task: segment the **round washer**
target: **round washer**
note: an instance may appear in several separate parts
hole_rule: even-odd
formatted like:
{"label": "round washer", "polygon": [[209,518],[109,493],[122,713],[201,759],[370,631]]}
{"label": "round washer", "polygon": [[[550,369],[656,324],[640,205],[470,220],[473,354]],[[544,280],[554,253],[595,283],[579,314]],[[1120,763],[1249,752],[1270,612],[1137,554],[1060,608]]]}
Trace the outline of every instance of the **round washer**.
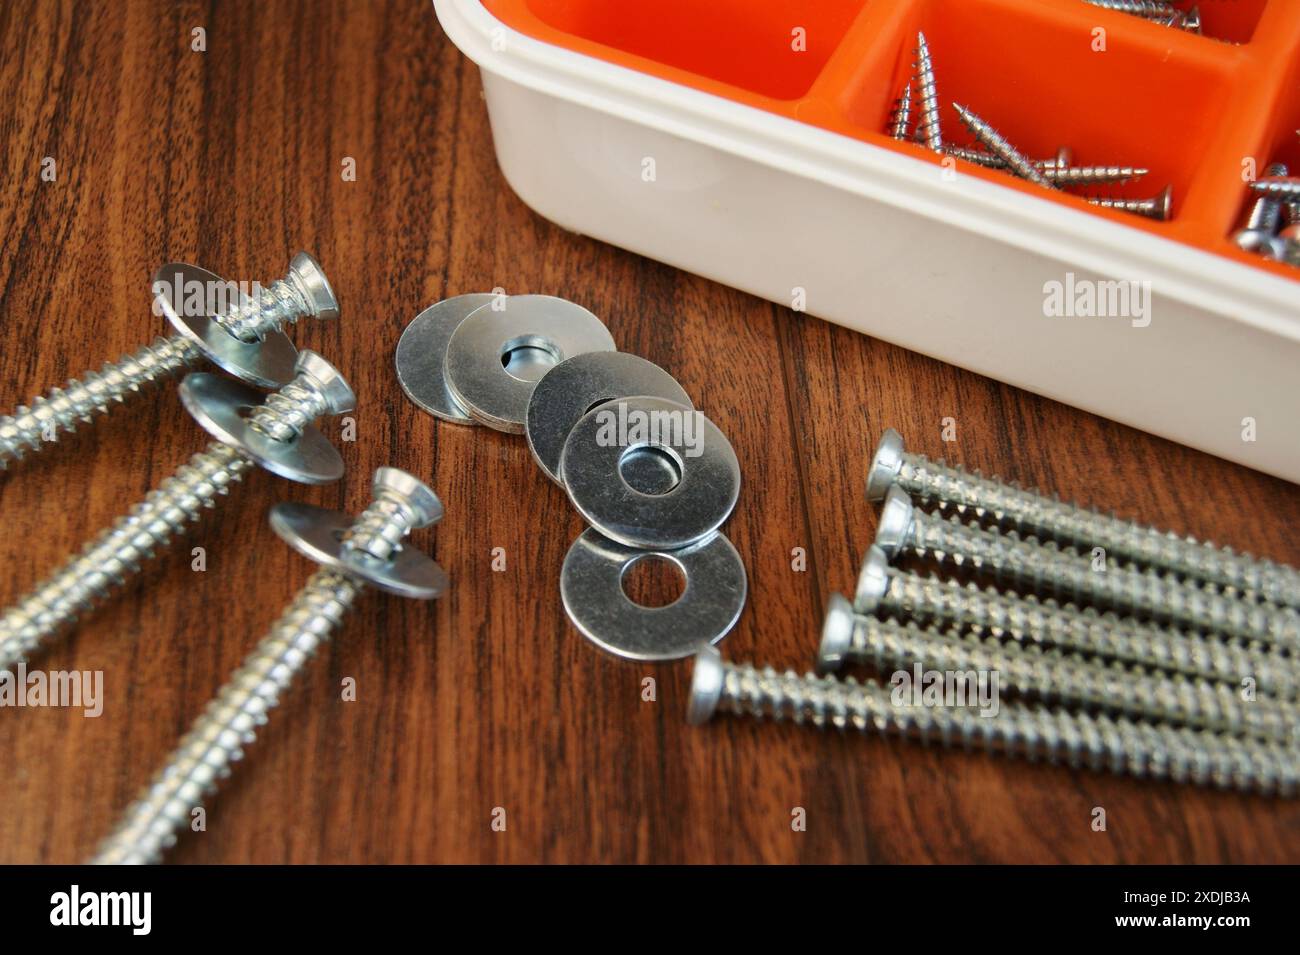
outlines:
{"label": "round washer", "polygon": [[[684,549],[648,551],[626,547],[605,538],[590,528],[575,541],[566,556],[561,573],[561,593],[566,612],[576,627],[593,643],[622,658],[647,661],[673,660],[690,656],[721,640],[737,621],[746,599],[747,579],[744,564],[731,542],[720,533]],[[685,590],[674,603],[652,609],[635,603],[623,591],[622,578],[633,562],[650,556],[672,561],[682,572],[686,581]]]}
{"label": "round washer", "polygon": [[355,521],[346,515],[312,505],[297,503],[281,503],[271,507],[270,522],[275,533],[298,552],[324,566],[347,573],[389,593],[416,599],[432,599],[441,595],[447,587],[447,575],[436,562],[419,550],[402,548],[394,552],[389,560],[380,560],[350,551],[343,544],[344,537]]}
{"label": "round washer", "polygon": [[249,411],[263,404],[266,396],[245,385],[210,374],[195,372],[184,377],[179,390],[183,405],[201,426],[219,441],[232,446],[274,474],[296,482],[312,485],[328,484],[340,479],[344,472],[344,463],[339,453],[327,437],[312,425],[307,425],[299,438],[291,442],[277,441],[255,430],[246,416]]}
{"label": "round washer", "polygon": [[[154,273],[152,287],[156,302],[175,329],[183,336],[196,344],[213,363],[244,381],[262,388],[279,388],[293,379],[298,351],[282,330],[268,333],[262,341],[244,342],[229,333],[208,314],[190,314],[187,307],[189,293],[199,290],[205,304],[219,286],[229,286],[233,292],[238,287],[211,272],[196,266],[183,263],[170,263]],[[236,291],[238,304],[246,304],[247,297]]]}
{"label": "round washer", "polygon": [[[711,534],[729,517],[738,499],[741,470],[729,440],[703,414],[676,402],[648,396],[635,396],[607,402],[590,411],[574,426],[564,444],[559,471],[571,501],[589,524],[614,541],[635,547],[669,549],[684,547]],[[648,493],[630,485],[627,478],[633,474],[650,475],[658,466],[677,480],[664,493]]]}
{"label": "round washer", "polygon": [[667,399],[688,407],[694,407],[690,397],[676,380],[659,366],[633,354],[616,352],[593,352],[569,358],[552,368],[537,384],[528,405],[525,434],[534,457],[545,473],[557,483],[562,483],[558,471],[565,440],[575,424],[597,404],[629,395],[646,395]]}
{"label": "round washer", "polygon": [[444,368],[448,344],[453,333],[463,320],[476,309],[491,302],[495,296],[490,293],[472,293],[445,299],[426,309],[414,318],[404,331],[397,346],[395,359],[398,380],[406,394],[417,406],[443,420],[460,424],[477,425],[475,421],[450,391],[444,376]]}
{"label": "round washer", "polygon": [[514,349],[536,349],[554,365],[576,355],[596,351],[616,351],[615,343],[603,323],[587,309],[563,299],[538,294],[507,297],[501,311],[488,304],[471,313],[454,331],[449,341],[444,372],[452,394],[476,420],[497,430],[522,434],[529,400],[538,381],[513,375],[506,367],[507,358]]}

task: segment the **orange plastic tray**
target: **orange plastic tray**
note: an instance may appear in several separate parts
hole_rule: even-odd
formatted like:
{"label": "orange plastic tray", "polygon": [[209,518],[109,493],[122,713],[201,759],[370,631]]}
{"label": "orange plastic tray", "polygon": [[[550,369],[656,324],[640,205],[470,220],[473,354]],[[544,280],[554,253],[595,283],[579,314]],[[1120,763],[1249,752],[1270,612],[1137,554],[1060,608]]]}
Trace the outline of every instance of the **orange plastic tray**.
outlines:
{"label": "orange plastic tray", "polygon": [[[911,73],[916,32],[925,32],[934,58],[946,138],[959,144],[971,141],[950,107],[954,100],[978,112],[1030,155],[1052,155],[1060,145],[1072,146],[1078,163],[1132,164],[1151,169],[1148,177],[1106,190],[1107,195],[1147,197],[1172,184],[1175,214],[1163,223],[1090,206],[1078,195],[1047,191],[999,172],[962,163],[962,172],[1077,208],[1296,280],[1300,271],[1238,250],[1230,237],[1243,223],[1252,200],[1244,180],[1276,160],[1300,168],[1300,0],[1199,0],[1206,36],[1198,36],[1075,0],[663,0],[648,4],[599,0],[483,0],[485,7],[506,25],[535,39],[886,148],[939,162],[943,159],[919,146],[895,141],[885,133],[893,103]],[[795,50],[795,29],[802,29],[806,49]],[[1185,9],[1195,0],[1176,0]]]}

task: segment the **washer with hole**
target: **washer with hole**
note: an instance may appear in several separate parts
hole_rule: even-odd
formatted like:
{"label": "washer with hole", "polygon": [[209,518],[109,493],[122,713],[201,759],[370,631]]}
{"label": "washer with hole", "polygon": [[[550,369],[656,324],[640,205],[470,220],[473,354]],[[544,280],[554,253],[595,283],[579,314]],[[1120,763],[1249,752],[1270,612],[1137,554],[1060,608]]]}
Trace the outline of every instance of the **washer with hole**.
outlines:
{"label": "washer with hole", "polygon": [[398,380],[405,393],[417,406],[439,418],[453,423],[473,425],[477,423],[449,390],[444,374],[444,367],[449,341],[455,330],[468,315],[496,297],[490,293],[474,293],[461,295],[442,300],[418,314],[405,329],[398,343],[395,357]]}
{"label": "washer with hole", "polygon": [[676,380],[659,366],[633,354],[616,352],[592,352],[567,359],[554,367],[538,382],[528,405],[525,433],[534,458],[545,473],[557,483],[562,483],[558,471],[564,443],[573,427],[595,405],[628,395],[646,395],[667,399],[688,407],[693,407],[690,397]]}
{"label": "washer with hole", "polygon": [[729,440],[704,415],[683,404],[651,396],[636,396],[606,402],[587,413],[570,431],[562,453],[559,474],[571,500],[585,519],[605,536],[628,546],[656,549],[679,549],[709,536],[728,518],[738,499],[741,470]]}
{"label": "washer with hole", "polygon": [[503,299],[504,307],[497,311],[492,303],[472,312],[450,336],[444,368],[450,391],[474,419],[499,431],[523,433],[529,400],[538,381],[552,366],[583,352],[616,352],[615,343],[603,323],[590,311],[574,303],[552,296],[524,295]]}
{"label": "washer with hole", "polygon": [[[747,580],[744,564],[731,542],[721,532],[684,549],[647,551],[628,547],[606,539],[593,529],[586,530],[574,543],[566,556],[561,573],[561,595],[568,616],[585,637],[608,652],[630,660],[663,661],[688,657],[721,640],[736,623],[747,597]],[[675,564],[685,578],[685,588],[677,600],[665,607],[650,608],[634,603],[623,590],[623,576],[634,562],[650,557],[665,559]]]}

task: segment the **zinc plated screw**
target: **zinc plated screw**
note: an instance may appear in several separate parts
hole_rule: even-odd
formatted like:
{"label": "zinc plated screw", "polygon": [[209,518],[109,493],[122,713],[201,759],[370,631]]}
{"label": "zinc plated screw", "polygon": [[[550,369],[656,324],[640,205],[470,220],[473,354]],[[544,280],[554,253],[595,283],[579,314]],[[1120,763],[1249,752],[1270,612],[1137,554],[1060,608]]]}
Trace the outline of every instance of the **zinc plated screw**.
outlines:
{"label": "zinc plated screw", "polygon": [[[1075,186],[1126,182],[1147,175],[1149,170],[1139,167],[1117,166],[1059,166],[1055,160],[1038,160],[1033,163],[1049,181],[1057,184]],[[945,150],[947,155],[990,169],[1007,169],[1006,164],[998,157],[980,150],[951,147]]]}
{"label": "zinc plated screw", "polygon": [[901,435],[893,428],[885,430],[869,471],[866,490],[869,501],[882,501],[892,485],[940,510],[976,516],[1041,537],[1047,537],[1085,549],[1099,547],[1117,557],[1258,596],[1275,604],[1300,608],[1300,572],[1296,569],[1108,515],[972,472],[905,450]]}
{"label": "zinc plated screw", "polygon": [[925,145],[934,152],[943,152],[943,141],[941,129],[940,112],[933,61],[924,32],[918,32],[917,37],[915,71],[915,81],[918,87],[920,103],[920,115],[918,119],[917,132],[919,136],[923,135]]}
{"label": "zinc plated screw", "polygon": [[893,110],[890,130],[892,138],[898,141],[907,141],[910,135],[913,93],[912,95],[912,84],[910,81],[904,89],[902,94],[895,102]]}
{"label": "zinc plated screw", "polygon": [[1134,15],[1147,19],[1165,19],[1182,12],[1170,3],[1159,0],[1086,0],[1084,1],[1097,8]]}
{"label": "zinc plated screw", "polygon": [[1112,198],[1088,198],[1088,202],[1096,207],[1116,210],[1160,221],[1167,221],[1171,219],[1173,210],[1173,188],[1170,184],[1156,196],[1146,199]]}
{"label": "zinc plated screw", "polygon": [[[1233,239],[1241,249],[1277,259],[1281,259],[1285,252],[1284,242],[1278,237],[1283,209],[1281,198],[1266,194],[1261,196],[1254,203],[1245,228],[1237,232]],[[1275,180],[1287,177],[1289,170],[1285,164],[1273,163],[1266,168],[1265,180]]]}
{"label": "zinc plated screw", "polygon": [[1045,544],[1033,538],[1020,539],[1014,531],[1004,534],[963,523],[958,519],[932,515],[916,509],[903,489],[893,486],[886,495],[875,542],[891,559],[904,550],[961,566],[966,565],[1066,599],[1081,598],[1119,611],[1168,621],[1197,630],[1211,631],[1242,640],[1256,640],[1297,651],[1300,647],[1300,613],[1293,609],[1237,600],[1193,583],[1181,582],[1156,570],[1140,570],[1128,565],[1113,566],[1101,571],[1094,570],[1088,559],[1053,542]]}
{"label": "zinc plated screw", "polygon": [[189,374],[181,384],[182,400],[197,422],[217,438],[164,481],[143,500],[0,616],[0,672],[12,669],[120,587],[189,524],[194,523],[256,464],[299,483],[324,484],[342,477],[343,462],[327,438],[310,425],[318,417],[343,413],[354,408],[354,395],[340,373],[324,359],[309,350],[299,354],[297,376],[276,393],[266,396],[233,381],[202,373]]}
{"label": "zinc plated screw", "polygon": [[717,711],[838,728],[877,732],[988,750],[1110,772],[1290,796],[1300,784],[1300,764],[1294,750],[1279,745],[1164,724],[1131,721],[1124,717],[1078,713],[1037,703],[1002,702],[996,716],[982,717],[975,709],[959,707],[893,706],[890,689],[876,682],[803,675],[724,662],[712,646],[696,656],[688,720],[695,725],[706,722]]}
{"label": "zinc plated screw", "polygon": [[1044,701],[1079,706],[1098,707],[1139,719],[1149,719],[1294,745],[1300,735],[1300,708],[1267,698],[1244,702],[1233,688],[1222,684],[1129,672],[1121,666],[1053,653],[1032,652],[1017,644],[1002,645],[993,638],[967,634],[960,636],[855,614],[845,597],[832,593],[818,654],[818,669],[823,672],[835,671],[846,662],[872,666],[884,677],[889,671],[918,665],[927,671],[997,673],[1001,685]]}
{"label": "zinc plated screw", "polygon": [[[0,471],[11,463],[58,440],[59,433],[70,433],[152,384],[194,364],[205,356],[243,379],[262,386],[279,386],[283,381],[271,381],[243,367],[235,358],[249,349],[225,346],[219,337],[180,332],[161,338],[116,362],[111,362],[33,400],[30,406],[21,406],[11,415],[0,416]],[[309,254],[300,251],[293,259],[287,276],[262,289],[263,294],[210,319],[236,342],[259,343],[269,335],[307,315],[322,319],[338,317],[338,303],[319,265]]]}
{"label": "zinc plated screw", "polygon": [[1043,173],[1036,164],[1022,154],[994,128],[983,119],[959,104],[952,103],[962,121],[981,144],[1005,163],[1009,171],[1044,188],[1051,189],[1057,188]]}
{"label": "zinc plated screw", "polygon": [[1129,666],[1169,672],[1240,687],[1248,677],[1259,691],[1286,701],[1300,697],[1300,661],[1270,648],[1251,646],[1189,632],[1146,625],[1128,618],[1027,595],[1010,594],[988,587],[905,571],[890,565],[884,551],[872,545],[863,562],[854,595],[853,608],[859,614],[881,613],[954,629],[963,628],[998,639],[1009,638],[1023,645],[1039,646],[1119,661]]}
{"label": "zinc plated screw", "polygon": [[395,468],[380,468],[374,479],[374,502],[348,527],[347,517],[299,505],[281,505],[272,511],[272,526],[298,550],[325,564],[311,578],[267,634],[216,696],[97,851],[93,864],[154,864],[176,841],[176,832],[190,823],[191,815],[231,772],[281,697],[323,643],[327,642],[367,582],[402,596],[429,600],[442,594],[447,582],[440,568],[422,553],[402,549],[401,543],[413,529],[429,526],[442,518],[444,510],[434,491],[412,476]]}

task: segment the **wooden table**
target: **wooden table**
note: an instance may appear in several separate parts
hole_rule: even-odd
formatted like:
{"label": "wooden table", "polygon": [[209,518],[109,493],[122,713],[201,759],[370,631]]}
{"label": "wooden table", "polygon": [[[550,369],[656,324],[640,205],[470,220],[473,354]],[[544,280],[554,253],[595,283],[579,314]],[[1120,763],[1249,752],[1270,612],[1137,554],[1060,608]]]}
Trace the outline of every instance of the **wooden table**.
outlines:
{"label": "wooden table", "polygon": [[[451,593],[429,605],[369,593],[281,706],[235,776],[210,805],[205,833],[185,833],[171,858],[179,862],[1279,862],[1300,860],[1300,806],[1029,764],[899,742],[728,719],[695,729],[684,723],[691,664],[632,665],[599,652],[569,626],[557,593],[561,559],[584,525],[516,436],[437,423],[405,400],[391,361],[401,331],[419,310],[446,296],[495,288],[568,296],[603,316],[620,347],[667,367],[734,442],[746,484],[726,531],[748,564],[752,596],[724,651],[729,658],[803,670],[810,666],[827,594],[851,589],[876,518],[862,491],[866,464],[882,428],[896,426],[914,448],[1290,563],[1300,563],[1300,497],[1293,486],[891,346],[559,229],[525,208],[498,174],[477,71],[444,39],[428,2],[10,2],[0,4],[0,408],[8,409],[165,331],[150,309],[148,277],[163,261],[184,260],[245,280],[278,277],[299,247],[316,253],[344,303],[341,321],[299,325],[294,338],[340,365],[360,397],[344,482],[305,488],[256,472],[183,543],[32,666],[104,672],[104,714],[49,708],[0,713],[0,862],[82,860],[314,568],[271,534],[264,515],[273,502],[296,499],[355,512],[367,503],[372,470],[394,464],[431,480],[446,504],[446,520],[415,536],[452,574]],[[8,605],[207,441],[167,385],[0,478]],[[196,546],[206,548],[207,571],[191,570]],[[942,441],[941,420],[955,419],[956,442]],[[1094,807],[1106,809],[1107,831],[1093,831]],[[191,50],[196,27],[206,30],[206,51]],[[791,829],[796,807],[806,810],[806,831]],[[346,679],[356,680],[356,702],[341,699]]]}

